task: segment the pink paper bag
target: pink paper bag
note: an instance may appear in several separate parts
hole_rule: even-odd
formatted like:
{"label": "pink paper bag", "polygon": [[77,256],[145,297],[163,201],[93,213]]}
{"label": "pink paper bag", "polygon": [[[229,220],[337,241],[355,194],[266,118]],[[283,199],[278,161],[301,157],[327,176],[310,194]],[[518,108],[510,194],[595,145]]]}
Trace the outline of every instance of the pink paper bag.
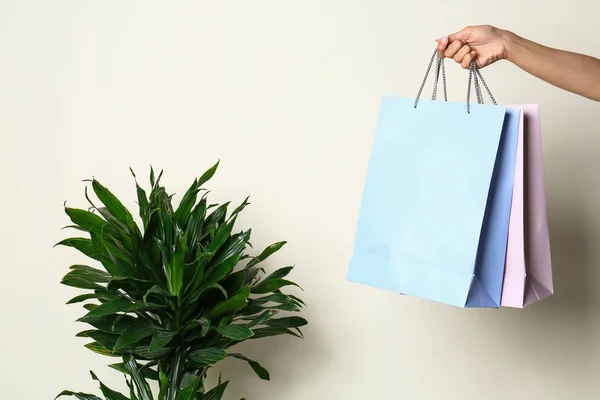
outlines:
{"label": "pink paper bag", "polygon": [[507,252],[501,306],[521,308],[553,294],[553,285],[549,234],[546,201],[542,140],[538,105],[510,106],[521,110],[521,122],[517,147],[517,155],[508,239]]}

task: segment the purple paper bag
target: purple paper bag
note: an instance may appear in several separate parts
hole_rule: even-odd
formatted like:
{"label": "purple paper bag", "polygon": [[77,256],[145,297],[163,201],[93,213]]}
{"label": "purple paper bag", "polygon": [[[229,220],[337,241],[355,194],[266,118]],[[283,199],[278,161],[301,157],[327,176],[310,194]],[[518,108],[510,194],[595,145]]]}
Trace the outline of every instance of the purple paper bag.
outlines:
{"label": "purple paper bag", "polygon": [[523,117],[517,147],[517,159],[510,220],[506,262],[501,305],[505,307],[513,307],[520,308],[547,297],[553,294],[553,286],[550,245],[546,202],[542,139],[538,105],[523,105],[511,107],[523,110]]}

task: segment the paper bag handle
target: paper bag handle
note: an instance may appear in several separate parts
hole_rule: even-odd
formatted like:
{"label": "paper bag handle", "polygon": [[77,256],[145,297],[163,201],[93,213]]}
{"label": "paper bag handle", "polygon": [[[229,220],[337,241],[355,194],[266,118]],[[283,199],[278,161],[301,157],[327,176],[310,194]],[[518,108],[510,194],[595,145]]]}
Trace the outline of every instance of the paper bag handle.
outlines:
{"label": "paper bag handle", "polygon": [[487,84],[480,71],[477,67],[475,62],[473,61],[470,65],[469,71],[470,69],[469,75],[467,95],[467,112],[470,113],[470,101],[471,83],[473,79],[478,104],[484,104],[483,96],[480,84],[480,80],[493,104],[497,106],[497,103]]}
{"label": "paper bag handle", "polygon": [[436,67],[434,75],[434,87],[432,96],[432,100],[436,100],[437,95],[437,91],[440,71],[442,72],[442,76],[444,96],[444,101],[447,101],[447,92],[446,77],[444,63],[444,59],[441,59],[438,55],[435,50],[431,58],[427,69],[414,103],[414,108],[417,108],[418,103],[431,70],[433,66],[434,61],[436,61]]}
{"label": "paper bag handle", "polygon": [[[447,87],[444,63],[444,59],[440,58],[435,50],[431,58],[427,69],[414,103],[414,108],[417,108],[420,98],[429,75],[433,66],[434,61],[436,62],[436,66],[434,74],[434,87],[432,96],[432,100],[436,100],[440,72],[441,72],[444,95],[444,100],[447,101]],[[496,101],[475,62],[472,62],[469,69],[469,75],[467,91],[467,99],[466,103],[467,107],[467,113],[470,113],[471,107],[470,102],[472,81],[475,88],[475,92],[478,104],[482,104],[484,103],[481,85],[483,85],[494,105],[497,105]]]}

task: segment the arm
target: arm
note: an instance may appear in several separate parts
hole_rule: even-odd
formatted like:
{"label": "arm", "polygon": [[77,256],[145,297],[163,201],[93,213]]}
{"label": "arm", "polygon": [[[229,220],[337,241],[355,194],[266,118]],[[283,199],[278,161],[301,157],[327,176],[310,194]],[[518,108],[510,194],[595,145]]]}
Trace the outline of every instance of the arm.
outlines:
{"label": "arm", "polygon": [[551,48],[536,43],[508,32],[507,53],[507,60],[529,73],[557,87],[583,96],[600,102],[600,60],[589,56]]}
{"label": "arm", "polygon": [[553,85],[596,101],[600,101],[600,60],[589,56],[547,47],[518,36],[513,33],[490,26],[475,26],[466,28],[450,36],[438,39],[438,52],[441,57],[449,57],[462,64],[463,68],[468,68],[471,62],[475,61],[478,67],[482,68],[502,59],[508,60],[527,72]]}

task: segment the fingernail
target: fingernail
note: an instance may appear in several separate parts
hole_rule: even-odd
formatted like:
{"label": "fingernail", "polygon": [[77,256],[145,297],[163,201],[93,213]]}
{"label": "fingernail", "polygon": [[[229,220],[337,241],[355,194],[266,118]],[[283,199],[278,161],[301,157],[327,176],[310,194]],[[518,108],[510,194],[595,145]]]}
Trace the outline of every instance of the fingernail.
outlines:
{"label": "fingernail", "polygon": [[471,54],[474,55],[476,54],[476,51],[471,51]]}
{"label": "fingernail", "polygon": [[441,38],[441,42],[442,44],[446,44],[448,41],[448,37],[446,36]]}

